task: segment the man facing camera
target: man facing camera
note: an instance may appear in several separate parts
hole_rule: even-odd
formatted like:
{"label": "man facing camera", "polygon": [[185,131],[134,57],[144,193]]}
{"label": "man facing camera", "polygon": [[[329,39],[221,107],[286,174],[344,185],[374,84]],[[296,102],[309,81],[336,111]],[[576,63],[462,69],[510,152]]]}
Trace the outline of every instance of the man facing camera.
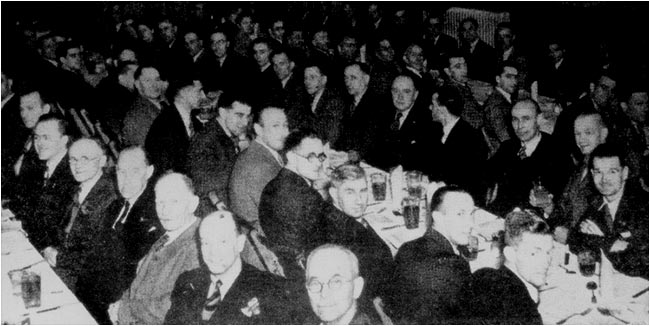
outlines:
{"label": "man facing camera", "polygon": [[372,320],[358,308],[357,300],[361,295],[364,285],[364,280],[359,274],[359,263],[356,257],[349,249],[336,245],[326,244],[315,249],[308,257],[306,272],[306,285],[312,309],[322,324],[329,325],[362,325],[379,324],[379,321]]}
{"label": "man facing camera", "polygon": [[405,243],[398,251],[395,260],[397,266],[393,286],[393,296],[387,299],[393,317],[398,323],[417,324],[455,324],[462,323],[466,301],[464,290],[469,282],[471,274],[469,264],[460,254],[458,247],[468,245],[473,221],[472,214],[475,208],[473,199],[466,191],[456,186],[446,186],[437,190],[433,196],[431,204],[433,225],[421,238]]}
{"label": "man facing camera", "polygon": [[202,220],[198,231],[200,240],[201,254],[205,266],[181,274],[176,283],[172,294],[171,307],[165,318],[165,324],[287,324],[296,323],[295,305],[289,304],[284,280],[269,273],[262,272],[251,266],[242,262],[240,255],[247,240],[231,213],[226,211],[217,211],[209,215]]}
{"label": "man facing camera", "polygon": [[470,320],[484,324],[542,324],[542,320],[537,308],[539,300],[539,288],[546,284],[547,271],[550,265],[550,253],[553,247],[553,239],[548,226],[541,218],[528,211],[514,211],[506,216],[505,227],[505,247],[502,251],[506,261],[500,269],[484,268],[474,272],[468,296],[470,311]]}

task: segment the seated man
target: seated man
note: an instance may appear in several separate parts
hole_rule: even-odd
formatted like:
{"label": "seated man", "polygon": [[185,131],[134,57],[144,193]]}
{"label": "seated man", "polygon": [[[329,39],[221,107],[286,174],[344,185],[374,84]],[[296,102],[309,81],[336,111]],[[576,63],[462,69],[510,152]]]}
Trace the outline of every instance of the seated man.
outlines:
{"label": "seated man", "polygon": [[328,220],[333,221],[335,229],[330,232],[330,241],[347,247],[359,258],[360,275],[365,279],[365,290],[362,297],[362,304],[370,303],[377,296],[383,297],[390,282],[390,278],[394,271],[394,264],[390,250],[386,244],[368,224],[364,217],[368,200],[368,186],[364,170],[356,165],[346,164],[336,168],[331,175],[331,186],[329,192],[334,204],[328,212]]}
{"label": "seated man", "polygon": [[553,247],[553,240],[548,227],[544,220],[529,211],[514,211],[506,216],[505,227],[505,246],[503,253],[505,260],[504,265],[498,269],[484,268],[477,271],[473,274],[468,296],[469,318],[469,323],[494,324],[542,324],[542,320],[536,306],[539,301],[539,288],[546,284],[546,277],[550,264],[550,253]]}
{"label": "seated man", "polygon": [[39,118],[34,129],[34,145],[39,161],[37,165],[22,176],[20,180],[21,186],[28,190],[24,199],[17,203],[18,207],[12,209],[23,222],[23,228],[27,233],[30,241],[37,249],[42,250],[57,239],[59,226],[68,206],[72,201],[77,183],[72,174],[69,163],[68,155],[68,144],[70,140],[68,122],[52,114],[45,114]]}
{"label": "seated man", "polygon": [[442,147],[440,152],[436,153],[441,158],[438,169],[428,173],[436,180],[441,180],[448,184],[454,184],[468,190],[473,197],[479,199],[483,197],[485,192],[481,177],[481,173],[487,157],[487,147],[485,141],[480,132],[472,127],[461,116],[462,108],[462,97],[456,88],[444,85],[434,92],[430,109],[432,113],[433,120],[441,124],[443,133],[440,135]]}
{"label": "seated man", "polygon": [[465,58],[460,53],[456,52],[448,55],[444,69],[443,69],[447,77],[446,85],[447,84],[457,89],[460,93],[463,101],[462,106],[461,117],[473,127],[480,130],[483,126],[484,122],[483,114],[480,105],[474,97],[471,89],[467,83],[468,81],[468,65]]}
{"label": "seated man", "polygon": [[357,301],[361,295],[364,285],[364,278],[359,275],[359,263],[353,252],[346,248],[336,245],[326,244],[315,249],[308,257],[306,271],[306,285],[312,309],[319,321],[312,324],[339,325],[363,325],[380,324],[380,320],[372,320],[365,312],[361,310]]}
{"label": "seated man", "polygon": [[516,207],[521,207],[528,204],[530,191],[535,183],[539,183],[556,198],[559,196],[567,181],[573,164],[568,154],[561,150],[550,135],[540,131],[538,119],[541,112],[538,104],[531,100],[524,100],[516,103],[511,111],[512,119],[512,125],[517,137],[502,143],[499,149],[489,162],[487,179],[491,184],[496,183],[496,198],[488,205],[495,214],[503,216]]}
{"label": "seated man", "polygon": [[497,53],[493,47],[480,39],[478,32],[479,26],[478,22],[474,17],[469,17],[461,21],[459,26],[460,42],[460,50],[465,58],[470,69],[470,78],[487,82],[492,82],[493,74],[497,63]]}
{"label": "seated man", "polygon": [[421,238],[405,243],[398,251],[395,260],[397,266],[393,283],[392,296],[387,298],[387,303],[392,313],[391,317],[398,323],[417,324],[457,324],[463,322],[463,315],[466,304],[466,298],[463,292],[469,282],[471,273],[468,262],[461,256],[458,247],[467,245],[473,223],[472,213],[475,209],[473,198],[465,191],[455,186],[445,186],[435,192],[431,204],[433,224]]}
{"label": "seated man", "polygon": [[219,115],[207,125],[205,129],[194,137],[190,146],[187,159],[189,174],[196,183],[197,194],[203,200],[209,198],[214,205],[222,202],[227,204],[227,192],[228,182],[234,162],[239,152],[238,144],[240,135],[244,134],[249,123],[251,111],[251,105],[243,99],[224,93],[219,99]]}
{"label": "seated man", "polygon": [[304,275],[305,258],[311,250],[327,241],[326,223],[324,215],[329,204],[323,198],[314,187],[314,182],[320,178],[323,162],[326,158],[323,150],[323,144],[314,131],[309,129],[299,129],[288,136],[285,145],[287,163],[274,179],[267,184],[262,193],[259,208],[260,224],[267,237],[269,247],[277,256],[287,278],[295,281],[302,282]]}
{"label": "seated man", "polygon": [[181,274],[175,283],[171,301],[171,307],[165,318],[165,324],[295,324],[300,316],[295,314],[297,306],[289,301],[286,290],[286,281],[269,273],[262,272],[251,266],[242,262],[240,255],[247,239],[229,211],[218,211],[212,213],[203,219],[198,230],[201,248],[201,255],[205,265]]}
{"label": "seated man", "polygon": [[499,69],[495,78],[496,84],[493,91],[487,99],[484,105],[484,119],[485,123],[484,127],[485,135],[489,142],[491,156],[497,151],[501,143],[509,139],[516,137],[511,124],[511,111],[513,104],[513,99],[516,95],[518,80],[518,69],[513,62],[504,62],[499,65]]}
{"label": "seated man", "polygon": [[139,95],[127,111],[124,118],[121,134],[122,143],[127,146],[144,146],[147,135],[151,126],[164,107],[167,107],[164,96],[167,85],[161,78],[160,74],[156,68],[152,66],[139,66],[134,73],[135,85]]}
{"label": "seated man", "polygon": [[125,291],[120,300],[110,306],[109,311],[110,318],[113,323],[128,324],[162,324],[166,314],[171,305],[171,296],[174,284],[179,275],[186,271],[199,267],[199,261],[196,235],[199,221],[194,212],[198,205],[199,199],[194,193],[191,180],[182,174],[170,173],[162,176],[158,181],[155,188],[156,202],[156,211],[162,225],[166,232],[152,247],[148,254],[142,259],[139,265],[136,276],[129,289]]}
{"label": "seated man", "polygon": [[572,252],[579,253],[587,250],[602,251],[611,262],[615,269],[627,275],[648,278],[648,193],[642,189],[638,183],[633,180],[628,180],[629,169],[620,148],[610,144],[604,144],[597,147],[591,154],[590,162],[591,174],[599,196],[595,197],[579,221],[570,232],[568,242]]}

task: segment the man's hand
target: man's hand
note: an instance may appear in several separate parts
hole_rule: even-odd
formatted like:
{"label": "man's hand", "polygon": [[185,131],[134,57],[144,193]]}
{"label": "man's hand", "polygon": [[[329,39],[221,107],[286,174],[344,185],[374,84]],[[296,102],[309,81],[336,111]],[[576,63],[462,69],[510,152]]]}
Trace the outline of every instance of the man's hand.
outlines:
{"label": "man's hand", "polygon": [[600,229],[593,221],[589,220],[584,220],[580,225],[580,230],[582,233],[594,235],[599,236],[603,236],[604,238],[604,234]]}
{"label": "man's hand", "polygon": [[53,247],[48,247],[43,250],[43,256],[50,266],[55,267],[56,267],[57,260],[58,250]]}
{"label": "man's hand", "polygon": [[629,245],[629,241],[628,243],[627,241],[618,239],[614,242],[609,251],[613,253],[620,252],[626,250]]}
{"label": "man's hand", "polygon": [[118,314],[120,306],[121,301],[117,301],[117,302],[110,304],[108,310],[109,318],[113,324],[118,324]]}
{"label": "man's hand", "polygon": [[555,228],[554,233],[554,240],[562,244],[566,244],[568,237],[569,229],[563,226],[559,226]]}
{"label": "man's hand", "polygon": [[547,217],[550,216],[554,209],[553,199],[553,195],[552,194],[548,194],[549,200],[547,201],[540,202],[537,200],[537,196],[535,196],[535,192],[532,188],[529,193],[529,202],[533,207],[537,207],[542,208]]}

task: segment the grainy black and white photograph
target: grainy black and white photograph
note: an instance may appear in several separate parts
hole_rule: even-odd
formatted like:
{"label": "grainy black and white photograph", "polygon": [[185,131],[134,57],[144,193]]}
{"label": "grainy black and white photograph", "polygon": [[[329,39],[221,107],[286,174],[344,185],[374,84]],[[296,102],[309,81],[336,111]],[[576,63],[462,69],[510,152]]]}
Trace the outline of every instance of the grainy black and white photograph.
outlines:
{"label": "grainy black and white photograph", "polygon": [[285,1],[2,1],[1,26],[2,107],[1,112],[1,324],[110,325],[212,324],[363,325],[555,324],[560,325],[649,324],[648,100],[649,78],[649,2],[605,2]]}

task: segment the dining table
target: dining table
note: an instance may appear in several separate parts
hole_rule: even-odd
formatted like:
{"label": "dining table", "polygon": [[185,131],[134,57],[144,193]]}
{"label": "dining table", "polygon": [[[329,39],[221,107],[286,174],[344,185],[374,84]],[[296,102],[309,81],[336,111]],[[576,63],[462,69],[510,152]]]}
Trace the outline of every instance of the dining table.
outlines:
{"label": "dining table", "polygon": [[[64,283],[34,246],[30,243],[19,221],[15,220],[10,210],[2,209],[1,252],[1,287],[1,316],[2,324],[42,324],[65,325],[98,325],[90,314],[85,307]],[[22,284],[25,279],[22,275],[40,275],[40,304],[30,303],[27,308],[27,301],[23,299],[23,291],[26,287]]]}

